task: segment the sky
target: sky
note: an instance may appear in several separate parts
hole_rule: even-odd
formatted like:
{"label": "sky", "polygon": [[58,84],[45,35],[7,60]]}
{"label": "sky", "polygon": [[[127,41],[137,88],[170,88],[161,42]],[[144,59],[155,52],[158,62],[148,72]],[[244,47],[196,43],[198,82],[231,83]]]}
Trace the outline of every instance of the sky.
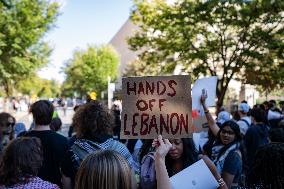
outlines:
{"label": "sky", "polygon": [[60,82],[63,82],[64,78],[62,71],[65,62],[72,57],[73,51],[77,49],[86,49],[88,45],[93,45],[107,44],[126,21],[130,14],[130,10],[133,4],[132,0],[60,0],[61,7],[60,12],[61,12],[55,24],[57,26],[47,33],[44,39],[49,42],[50,45],[53,49],[49,65],[39,71],[39,76],[48,79],[55,79]]}

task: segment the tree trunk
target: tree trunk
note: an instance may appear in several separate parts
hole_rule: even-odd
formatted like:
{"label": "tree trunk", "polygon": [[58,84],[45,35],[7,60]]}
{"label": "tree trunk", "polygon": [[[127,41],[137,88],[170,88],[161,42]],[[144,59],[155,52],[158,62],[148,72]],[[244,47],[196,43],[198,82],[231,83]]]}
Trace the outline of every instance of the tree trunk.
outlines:
{"label": "tree trunk", "polygon": [[218,96],[218,92],[217,95],[216,110],[216,114],[217,116],[220,111],[222,106],[223,106],[223,102],[224,98],[225,95],[222,95],[223,91],[220,91]]}
{"label": "tree trunk", "polygon": [[216,103],[216,115],[218,115],[218,113],[219,113],[222,106],[223,106],[223,102],[225,97],[226,91],[228,87],[229,81],[226,81],[225,85],[223,85],[223,83],[218,80],[216,92],[217,99],[218,99]]}
{"label": "tree trunk", "polygon": [[10,85],[9,81],[5,80],[3,82],[4,89],[6,96],[6,97],[10,97],[12,94],[12,89]]}

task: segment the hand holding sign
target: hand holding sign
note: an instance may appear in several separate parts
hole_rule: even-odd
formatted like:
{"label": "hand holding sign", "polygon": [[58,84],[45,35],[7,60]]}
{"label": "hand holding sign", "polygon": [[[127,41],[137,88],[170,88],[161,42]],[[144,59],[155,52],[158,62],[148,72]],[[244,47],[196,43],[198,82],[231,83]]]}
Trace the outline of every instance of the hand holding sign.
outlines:
{"label": "hand holding sign", "polygon": [[206,89],[202,89],[202,92],[200,100],[201,104],[204,104],[208,96],[207,93]]}
{"label": "hand holding sign", "polygon": [[159,158],[164,160],[166,156],[170,149],[171,149],[172,145],[169,141],[168,139],[163,139],[161,135],[159,135],[158,138],[153,140],[152,146],[156,148],[155,158]]}

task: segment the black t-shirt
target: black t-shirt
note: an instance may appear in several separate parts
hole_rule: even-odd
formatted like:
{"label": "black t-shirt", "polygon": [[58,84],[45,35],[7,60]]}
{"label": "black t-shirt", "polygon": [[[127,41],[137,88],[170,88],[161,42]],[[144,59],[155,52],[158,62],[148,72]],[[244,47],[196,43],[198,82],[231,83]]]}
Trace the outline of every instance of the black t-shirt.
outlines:
{"label": "black t-shirt", "polygon": [[67,139],[63,136],[53,131],[49,130],[44,130],[46,131],[32,131],[28,132],[25,136],[34,137],[38,137],[41,141],[43,149],[43,158],[44,156],[43,164],[40,170],[39,169],[38,177],[46,181],[48,181],[58,185],[58,186],[62,187],[61,179],[60,166],[64,156],[68,148],[68,143]]}

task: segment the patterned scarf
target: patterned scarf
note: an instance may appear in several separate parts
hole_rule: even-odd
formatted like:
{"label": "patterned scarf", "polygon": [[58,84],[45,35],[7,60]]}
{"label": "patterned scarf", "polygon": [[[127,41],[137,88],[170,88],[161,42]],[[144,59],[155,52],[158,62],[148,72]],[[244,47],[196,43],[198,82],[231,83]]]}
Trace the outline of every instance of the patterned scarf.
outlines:
{"label": "patterned scarf", "polygon": [[221,174],[222,172],[225,160],[229,153],[238,149],[239,149],[241,143],[237,142],[233,144],[227,149],[227,150],[220,155],[221,151],[225,146],[223,144],[217,145],[215,145],[212,149],[212,153],[211,158],[214,163],[216,166],[219,173]]}
{"label": "patterned scarf", "polygon": [[104,150],[108,149],[109,150],[113,150],[120,153],[123,157],[124,156],[131,166],[134,164],[132,157],[128,150],[124,145],[117,141],[111,138],[109,138],[104,142],[100,143],[85,139],[80,139],[76,140],[74,144],[72,145],[71,150],[73,153],[72,158],[72,162],[73,162],[76,169],[78,169],[80,164],[85,158],[88,155],[98,150]]}

